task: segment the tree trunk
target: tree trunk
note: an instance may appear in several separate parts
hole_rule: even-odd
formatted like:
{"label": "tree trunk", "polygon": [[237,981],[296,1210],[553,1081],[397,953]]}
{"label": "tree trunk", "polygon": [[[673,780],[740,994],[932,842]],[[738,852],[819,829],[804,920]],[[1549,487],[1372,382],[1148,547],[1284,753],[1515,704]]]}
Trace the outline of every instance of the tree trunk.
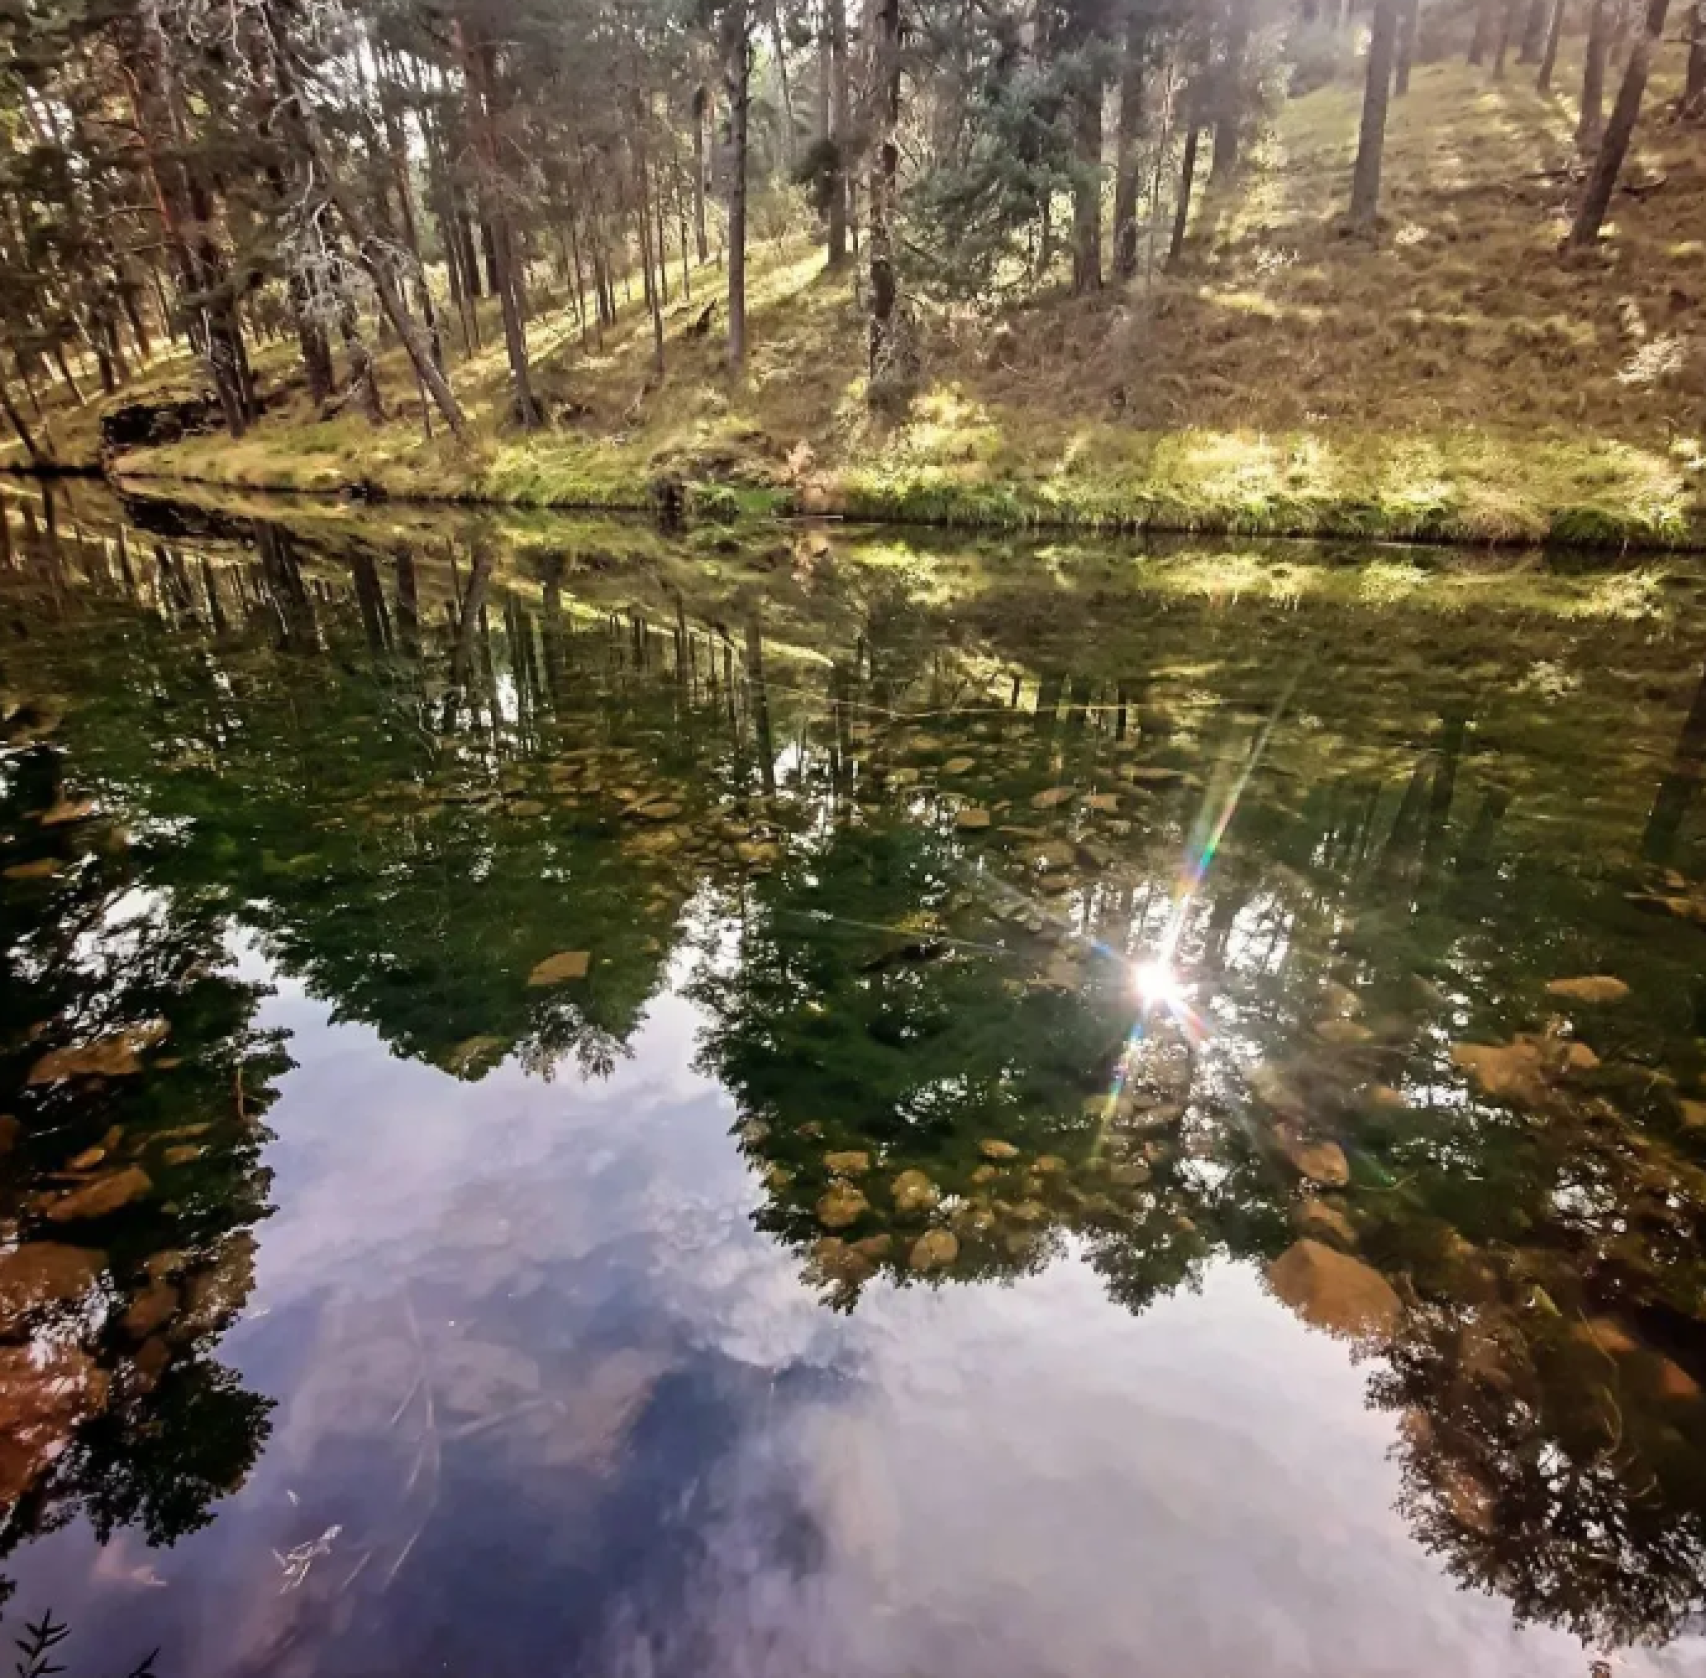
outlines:
{"label": "tree trunk", "polygon": [[172,255],[180,300],[194,307],[191,336],[207,367],[229,432],[241,438],[254,414],[253,391],[244,345],[233,307],[224,257],[213,240],[213,198],[187,162],[187,129],[182,96],[171,67],[171,43],[156,0],[141,0],[135,15],[135,32],[126,42],[130,99],[137,138],[167,248]]}
{"label": "tree trunk", "polygon": [[[4,379],[0,377],[0,408],[22,444],[32,464],[39,467],[45,464],[45,457],[26,421],[15,403],[8,385]],[[4,517],[3,509],[0,509],[0,518]]]}
{"label": "tree trunk", "polygon": [[1492,70],[1493,79],[1500,82],[1504,79],[1509,49],[1514,35],[1518,10],[1523,0],[1503,0],[1499,23],[1499,29]]}
{"label": "tree trunk", "polygon": [[[664,336],[661,285],[664,263],[661,250],[654,250],[654,233],[652,222],[651,187],[646,153],[643,143],[636,139],[636,173],[638,186],[642,265],[644,272],[644,291],[651,318],[653,345],[653,367],[661,375],[665,369]],[[661,220],[657,225],[657,233],[661,238]],[[644,131],[637,122],[636,134]]]}
{"label": "tree trunk", "polygon": [[786,174],[792,175],[796,157],[796,125],[786,58],[786,43],[783,35],[779,0],[771,0],[770,17],[782,107],[781,136],[781,148],[783,169]]}
{"label": "tree trunk", "polygon": [[1478,0],[1474,17],[1474,26],[1466,61],[1468,65],[1478,67],[1484,63],[1492,41],[1499,0]]}
{"label": "tree trunk", "polygon": [[873,146],[867,191],[867,253],[870,295],[868,391],[874,395],[888,372],[894,348],[897,289],[893,243],[893,199],[898,169],[897,133],[900,113],[901,81],[900,40],[900,0],[874,0],[874,38],[872,44]]}
{"label": "tree trunk", "polygon": [[1137,266],[1138,206],[1141,193],[1141,161],[1145,67],[1148,36],[1142,16],[1134,10],[1127,18],[1122,53],[1115,189],[1113,212],[1113,273],[1118,280],[1129,280],[1135,275]]}
{"label": "tree trunk", "polygon": [[1243,73],[1251,27],[1251,0],[1230,0],[1227,40],[1215,82],[1214,145],[1210,177],[1211,186],[1231,179],[1238,169],[1244,125],[1243,92]]}
{"label": "tree trunk", "polygon": [[297,335],[300,353],[311,401],[317,409],[323,408],[330,397],[335,381],[331,350],[323,326],[306,313],[306,287],[299,275],[292,275],[288,289],[288,297]]}
{"label": "tree trunk", "polygon": [[1684,120],[1696,120],[1706,114],[1706,0],[1696,0],[1689,13],[1688,50],[1684,90],[1676,112]]}
{"label": "tree trunk", "polygon": [[1528,0],[1517,61],[1524,64],[1537,63],[1543,53],[1550,8],[1550,0]]}
{"label": "tree trunk", "polygon": [[829,183],[827,258],[831,267],[841,267],[848,261],[848,150],[851,144],[849,107],[845,0],[825,0],[828,30],[830,90],[830,121],[829,138],[833,155]]}
{"label": "tree trunk", "polygon": [[1181,165],[1180,183],[1168,251],[1167,261],[1169,268],[1177,266],[1182,256],[1192,196],[1200,139],[1201,125],[1194,111],[1188,123]]}
{"label": "tree trunk", "polygon": [[1567,0],[1551,0],[1545,42],[1536,80],[1537,92],[1549,96],[1559,50]]}
{"label": "tree trunk", "polygon": [[1373,16],[1357,155],[1354,170],[1349,217],[1352,230],[1366,233],[1374,230],[1378,213],[1385,132],[1397,32],[1399,0],[1376,0]]}
{"label": "tree trunk", "polygon": [[1394,78],[1394,95],[1400,97],[1408,95],[1419,17],[1419,0],[1400,0]]}
{"label": "tree trunk", "polygon": [[542,412],[533,392],[511,220],[499,197],[500,164],[497,134],[498,103],[493,46],[459,18],[452,24],[465,78],[466,108],[480,166],[478,184],[481,203],[481,224],[488,262],[488,281],[500,304],[516,421],[525,429],[535,429],[542,421]]}
{"label": "tree trunk", "polygon": [[1670,0],[1648,0],[1641,32],[1636,36],[1612,112],[1589,174],[1588,181],[1567,242],[1573,248],[1591,247],[1598,239],[1638,119],[1653,56],[1660,45]]}
{"label": "tree trunk", "polygon": [[1076,120],[1076,159],[1079,171],[1074,182],[1073,291],[1075,295],[1093,294],[1102,288],[1101,207],[1102,203],[1103,89],[1099,74],[1089,76],[1078,92]]}
{"label": "tree trunk", "polygon": [[279,37],[276,25],[269,19],[272,67],[282,106],[289,111],[297,143],[323,177],[328,195],[361,262],[374,283],[381,307],[406,350],[418,378],[430,395],[452,433],[460,439],[466,436],[466,420],[442,371],[434,361],[418,325],[411,318],[394,286],[389,253],[382,248],[358,202],[341,181],[312,107],[297,84],[290,54]]}
{"label": "tree trunk", "polygon": [[737,377],[743,373],[746,354],[746,298],[745,291],[748,149],[750,106],[750,20],[747,0],[730,0],[724,18],[724,70],[729,106],[729,134],[732,165],[728,207],[729,247],[727,290],[727,360],[730,372]]}
{"label": "tree trunk", "polygon": [[1618,0],[1591,0],[1588,31],[1585,49],[1580,114],[1575,137],[1576,148],[1585,152],[1597,147],[1603,127],[1603,101],[1612,14]]}
{"label": "tree trunk", "polygon": [[697,262],[702,267],[708,260],[708,246],[706,230],[705,187],[706,178],[705,123],[707,98],[705,88],[695,89],[692,109],[693,205],[695,240]]}

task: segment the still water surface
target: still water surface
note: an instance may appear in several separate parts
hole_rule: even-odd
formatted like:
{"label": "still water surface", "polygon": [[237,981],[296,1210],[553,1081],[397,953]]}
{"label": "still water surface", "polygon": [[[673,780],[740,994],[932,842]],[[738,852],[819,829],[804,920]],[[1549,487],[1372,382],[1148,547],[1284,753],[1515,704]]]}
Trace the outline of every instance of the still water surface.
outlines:
{"label": "still water surface", "polygon": [[1537,577],[1533,563],[1419,555],[928,545],[834,529],[763,538],[401,511],[111,504],[84,490],[47,511],[11,496],[14,565],[0,572],[0,868],[0,1487],[6,1632],[53,1609],[71,1674],[127,1671],[156,1647],[159,1674],[769,1675],[892,1678],[1688,1674],[1706,1672],[1706,815],[1706,580],[1691,570]]}

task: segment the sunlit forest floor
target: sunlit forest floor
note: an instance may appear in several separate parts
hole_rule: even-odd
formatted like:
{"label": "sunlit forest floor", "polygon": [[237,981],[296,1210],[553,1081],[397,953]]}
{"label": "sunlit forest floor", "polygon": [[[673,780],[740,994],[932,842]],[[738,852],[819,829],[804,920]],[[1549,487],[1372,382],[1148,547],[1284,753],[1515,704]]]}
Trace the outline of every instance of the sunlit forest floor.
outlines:
{"label": "sunlit forest floor", "polygon": [[[494,312],[482,352],[451,367],[474,429],[468,446],[422,439],[419,403],[397,347],[380,359],[391,421],[378,429],[352,413],[316,422],[283,343],[258,356],[270,412],[244,441],[205,437],[118,461],[120,470],[280,488],[365,488],[394,495],[463,495],[532,504],[643,505],[659,479],[679,478],[706,509],[773,506],[881,517],[992,523],[1043,521],[1276,533],[1706,545],[1699,499],[1706,350],[1691,328],[1706,281],[1706,171],[1699,128],[1668,121],[1683,49],[1672,45],[1660,66],[1602,250],[1568,259],[1559,250],[1579,166],[1572,146],[1578,73],[1567,52],[1549,99],[1514,62],[1505,83],[1456,63],[1418,66],[1408,96],[1393,102],[1380,239],[1371,245],[1342,234],[1361,89],[1344,83],[1289,102],[1241,180],[1197,204],[1184,262],[1088,300],[1052,293],[989,315],[920,310],[920,388],[905,412],[873,415],[865,400],[858,272],[826,273],[820,253],[800,243],[754,249],[748,376],[733,386],[722,369],[722,314],[703,336],[690,331],[724,280],[715,262],[693,273],[690,302],[673,271],[663,379],[652,377],[650,327],[637,293],[603,343],[584,346],[565,297],[537,296],[529,343],[556,422],[531,436],[508,424],[505,358]],[[94,407],[57,416],[51,431],[64,459],[96,457]],[[148,382],[185,381],[193,370],[185,357],[150,368]]]}

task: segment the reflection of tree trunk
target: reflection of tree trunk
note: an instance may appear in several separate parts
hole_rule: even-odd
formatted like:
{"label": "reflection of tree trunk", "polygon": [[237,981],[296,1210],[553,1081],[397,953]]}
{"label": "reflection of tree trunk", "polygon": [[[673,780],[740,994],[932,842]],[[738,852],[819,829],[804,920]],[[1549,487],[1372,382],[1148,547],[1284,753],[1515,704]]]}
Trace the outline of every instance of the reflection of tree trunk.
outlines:
{"label": "reflection of tree trunk", "polygon": [[252,526],[253,539],[261,560],[263,581],[274,613],[281,649],[288,651],[306,652],[318,650],[320,641],[311,598],[304,582],[291,538],[278,527],[264,520],[255,520]]}
{"label": "reflection of tree trunk", "polygon": [[1672,765],[1660,784],[1643,835],[1641,849],[1643,857],[1654,863],[1668,862],[1706,771],[1706,668],[1703,672],[1690,710],[1685,719],[1675,747]]}
{"label": "reflection of tree trunk", "polygon": [[1443,718],[1438,761],[1434,774],[1423,845],[1422,877],[1425,882],[1436,873],[1444,855],[1457,774],[1467,728],[1467,719],[1459,714]]}
{"label": "reflection of tree trunk", "polygon": [[745,638],[749,701],[754,717],[762,783],[767,796],[774,796],[776,789],[774,774],[774,758],[761,631],[756,617],[746,623]]}
{"label": "reflection of tree trunk", "polygon": [[1046,673],[1040,678],[1037,703],[1033,726],[1037,733],[1052,736],[1055,727],[1059,705],[1067,680],[1062,674]]}
{"label": "reflection of tree trunk", "polygon": [[387,651],[390,641],[389,621],[377,568],[371,554],[360,552],[352,560],[354,581],[365,633],[371,650],[377,653]]}
{"label": "reflection of tree trunk", "polygon": [[1510,802],[1510,793],[1502,787],[1491,787],[1487,792],[1456,863],[1457,873],[1462,874],[1476,873],[1486,866],[1490,858],[1494,836]]}
{"label": "reflection of tree trunk", "polygon": [[397,613],[403,647],[409,657],[420,657],[420,647],[417,573],[412,552],[404,551],[396,557],[396,579]]}
{"label": "reflection of tree trunk", "polygon": [[482,541],[476,538],[473,567],[465,591],[457,609],[457,626],[451,664],[452,681],[459,686],[466,686],[471,673],[475,633],[481,616],[494,565],[491,549]]}
{"label": "reflection of tree trunk", "polygon": [[560,561],[553,557],[544,579],[542,595],[546,681],[553,709],[561,711],[566,691],[566,660],[563,635],[560,584]]}

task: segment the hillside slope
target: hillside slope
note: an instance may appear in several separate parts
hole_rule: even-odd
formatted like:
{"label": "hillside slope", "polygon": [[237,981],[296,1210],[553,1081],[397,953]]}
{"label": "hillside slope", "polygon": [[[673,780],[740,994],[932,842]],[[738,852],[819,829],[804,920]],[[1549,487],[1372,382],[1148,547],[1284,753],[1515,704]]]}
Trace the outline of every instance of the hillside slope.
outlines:
{"label": "hillside slope", "polygon": [[[531,437],[507,427],[501,340],[452,371],[476,427],[471,446],[424,442],[398,352],[383,362],[394,418],[377,431],[353,415],[316,423],[301,394],[284,388],[268,418],[240,443],[209,437],[122,460],[121,470],[258,486],[329,488],[363,485],[395,495],[460,495],[539,504],[641,505],[659,477],[736,486],[747,502],[871,516],[996,523],[1050,521],[1200,529],[1701,546],[1706,529],[1697,505],[1706,356],[1694,331],[1706,255],[1706,172],[1700,128],[1667,121],[1682,49],[1669,47],[1601,250],[1569,259],[1558,251],[1573,184],[1574,68],[1561,64],[1555,97],[1539,97],[1523,69],[1501,84],[1458,64],[1418,65],[1409,95],[1393,103],[1381,237],[1373,244],[1345,238],[1339,222],[1354,152],[1359,90],[1344,83],[1288,103],[1240,182],[1197,205],[1185,262],[1089,300],[1051,295],[993,317],[929,317],[922,323],[924,385],[904,417],[876,418],[863,403],[863,326],[854,275],[828,275],[813,251],[755,250],[749,377],[733,388],[722,373],[718,335],[690,330],[723,281],[714,264],[694,274],[694,298],[674,297],[663,381],[650,380],[650,332],[637,299],[602,347],[583,348],[563,300],[530,326],[544,384],[571,417]],[[92,416],[59,427],[62,451],[90,453]],[[288,384],[282,345],[261,358],[273,385]]]}

